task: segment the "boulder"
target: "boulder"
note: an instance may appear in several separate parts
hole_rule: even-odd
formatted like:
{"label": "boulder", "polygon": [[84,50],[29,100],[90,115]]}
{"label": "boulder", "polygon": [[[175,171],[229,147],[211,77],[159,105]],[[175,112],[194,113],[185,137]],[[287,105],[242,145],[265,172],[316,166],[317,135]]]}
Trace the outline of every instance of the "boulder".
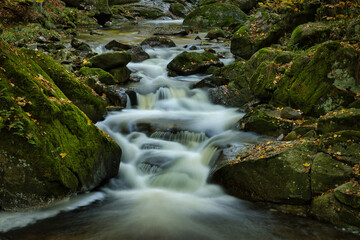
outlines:
{"label": "boulder", "polygon": [[242,11],[247,12],[248,12],[257,6],[257,0],[200,0],[198,4],[200,6],[208,5],[211,4],[215,3],[220,2],[231,4],[232,4],[240,8]]}
{"label": "boulder", "polygon": [[171,3],[170,6],[169,11],[175,15],[175,16],[182,17],[182,18],[186,16],[188,13],[187,9],[186,8],[183,4],[179,3]]}
{"label": "boulder", "polygon": [[226,33],[222,30],[218,28],[214,28],[216,29],[211,29],[207,34],[205,37],[206,38],[210,39],[210,40],[222,38],[226,38]]}
{"label": "boulder", "polygon": [[76,49],[81,51],[85,51],[89,52],[91,51],[91,47],[89,46],[90,45],[84,42],[79,40],[80,39],[73,38],[71,41],[71,46]]}
{"label": "boulder", "polygon": [[138,46],[133,46],[129,51],[131,54],[131,61],[134,62],[141,62],[145,60],[150,58],[150,55],[145,52],[142,47]]}
{"label": "boulder", "polygon": [[270,102],[274,104],[288,105],[296,109],[300,109],[305,115],[320,116],[341,107],[346,107],[350,104],[355,101],[356,92],[360,92],[360,88],[357,83],[357,74],[356,67],[358,63],[358,51],[348,45],[343,45],[337,42],[327,42],[308,50],[305,54],[299,56],[294,59],[290,68],[289,67],[277,82],[277,87],[274,91]]}
{"label": "boulder", "polygon": [[290,107],[284,107],[281,111],[280,115],[281,117],[282,118],[294,120],[295,119],[301,119],[302,117],[302,116],[301,112],[295,110]]}
{"label": "boulder", "polygon": [[352,173],[352,167],[339,161],[335,159],[329,155],[324,153],[318,153],[314,159],[311,170],[311,185],[312,191],[314,195],[318,195],[330,189],[334,188],[338,186],[350,178]]}
{"label": "boulder", "polygon": [[114,77],[114,79],[117,84],[121,84],[127,82],[130,78],[131,71],[125,66],[122,67],[114,68],[109,71]]}
{"label": "boulder", "polygon": [[355,181],[353,182],[349,182],[342,185],[336,188],[334,191],[335,196],[338,201],[346,205],[356,209],[360,209],[360,187],[359,182]]}
{"label": "boulder", "polygon": [[355,130],[360,131],[360,109],[352,108],[348,109],[344,109],[336,111],[332,111],[323,116],[321,116],[318,120],[317,130],[322,133],[337,132],[337,131],[348,130]]}
{"label": "boulder", "polygon": [[201,73],[205,73],[211,66],[220,67],[224,64],[213,54],[209,52],[200,53],[194,52],[183,52],[175,57],[166,67],[176,75],[189,75]]}
{"label": "boulder", "polygon": [[114,68],[126,66],[131,60],[131,55],[129,52],[125,51],[114,51],[116,52],[111,52],[105,53],[91,57],[88,61],[90,66],[96,68],[100,68],[104,70],[109,70]]}
{"label": "boulder", "polygon": [[1,55],[0,59],[1,65],[6,71],[0,71],[0,89],[2,89],[0,101],[0,170],[0,205],[2,210],[14,210],[43,207],[53,202],[67,198],[72,194],[91,190],[109,178],[117,176],[121,153],[119,146],[106,135],[100,131],[82,111],[67,96],[72,94],[71,89],[95,108],[94,97],[102,102],[101,98],[96,96],[63,68],[60,64],[45,55],[38,52],[27,50],[20,50],[0,42]]}
{"label": "boulder", "polygon": [[316,154],[316,146],[312,143],[301,143],[297,141],[291,142],[270,142],[254,146],[238,152],[237,157],[230,160],[225,160],[221,156],[215,169],[210,179],[211,182],[219,184],[230,194],[240,198],[259,201],[268,201],[277,203],[296,204],[307,204],[311,199],[311,193],[309,177],[310,168],[312,161],[311,155]]}
{"label": "boulder", "polygon": [[297,26],[293,32],[292,32],[290,40],[290,44],[295,45],[299,47],[309,47],[315,45],[315,44],[324,42],[328,40],[330,36],[330,26],[324,23],[320,22],[311,22]]}
{"label": "boulder", "polygon": [[195,30],[200,29],[206,29],[214,27],[227,27],[233,24],[243,24],[247,19],[247,15],[236,6],[231,4],[225,4],[219,2],[197,7],[196,9],[186,16],[183,22],[183,26],[189,29]]}
{"label": "boulder", "polygon": [[167,13],[161,9],[156,7],[149,6],[135,5],[126,5],[122,7],[126,13],[131,15],[132,18],[139,19],[151,19],[153,20],[161,18],[172,18],[171,14]]}
{"label": "boulder", "polygon": [[115,40],[113,40],[111,41],[105,45],[105,48],[109,50],[120,51],[128,50],[132,48],[130,45],[121,43]]}
{"label": "boulder", "polygon": [[163,36],[155,36],[148,38],[144,40],[144,41],[140,43],[141,46],[148,47],[175,47],[176,45],[172,40],[167,37]]}
{"label": "boulder", "polygon": [[97,80],[106,85],[110,85],[115,84],[114,76],[109,73],[105,71],[100,68],[94,68],[82,67],[78,72],[77,74],[80,75],[93,78],[96,80]]}

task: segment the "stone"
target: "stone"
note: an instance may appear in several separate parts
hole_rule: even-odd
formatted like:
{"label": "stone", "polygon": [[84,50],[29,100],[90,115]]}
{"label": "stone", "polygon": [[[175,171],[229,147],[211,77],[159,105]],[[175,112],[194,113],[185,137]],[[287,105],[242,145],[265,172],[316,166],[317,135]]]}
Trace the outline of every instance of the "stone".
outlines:
{"label": "stone", "polygon": [[104,70],[109,70],[114,68],[126,66],[131,60],[131,55],[129,52],[125,51],[114,51],[116,52],[111,52],[105,53],[92,57],[88,60],[91,66],[92,67],[96,68],[100,68]]}
{"label": "stone", "polygon": [[150,58],[150,55],[145,52],[141,46],[133,46],[129,51],[131,54],[131,61],[134,62],[141,62]]}
{"label": "stone", "polygon": [[186,8],[183,4],[179,3],[171,3],[170,6],[169,11],[173,13],[175,16],[182,17],[182,18],[186,16],[188,13],[187,9]]}
{"label": "stone", "polygon": [[290,40],[290,44],[295,45],[299,47],[308,47],[328,40],[330,36],[330,26],[324,23],[320,22],[311,22],[297,26],[293,32],[292,32]]}
{"label": "stone", "polygon": [[121,43],[115,40],[113,40],[111,41],[105,45],[105,48],[109,50],[119,51],[128,50],[132,48],[130,45]]}
{"label": "stone", "polygon": [[204,73],[212,66],[220,67],[224,65],[215,55],[210,52],[199,53],[195,52],[187,52],[185,51],[174,58],[166,67],[176,75],[190,75],[195,74]]}
{"label": "stone", "polygon": [[176,45],[172,40],[167,37],[163,36],[154,36],[149,38],[148,38],[144,40],[144,41],[140,43],[141,46],[146,47],[153,47],[151,48],[158,47],[175,47]]}
{"label": "stone", "polygon": [[129,81],[131,72],[126,66],[121,67],[115,68],[114,68],[108,71],[114,76],[114,79],[117,84],[122,84],[128,81]]}
{"label": "stone", "polygon": [[295,120],[297,119],[301,119],[302,117],[301,113],[299,113],[299,112],[295,110],[290,107],[284,107],[281,111],[280,115],[282,118]]}
{"label": "stone", "polygon": [[211,30],[210,30],[205,37],[206,38],[210,39],[211,40],[213,39],[226,38],[226,35],[224,31],[220,29],[216,28]]}
{"label": "stone", "polygon": [[336,188],[334,191],[335,196],[337,200],[343,204],[344,204],[353,208],[359,209],[360,207],[360,187],[359,182],[355,181],[353,182],[349,182],[342,185]]}
{"label": "stone", "polygon": [[360,109],[352,108],[348,109],[344,109],[337,111],[332,111],[323,116],[318,119],[318,123],[317,130],[322,133],[337,132],[337,131],[348,130],[360,130]]}
{"label": "stone", "polygon": [[84,42],[79,40],[80,39],[73,38],[71,41],[71,46],[76,49],[82,51],[86,51],[90,52],[91,50],[91,49],[90,45]]}
{"label": "stone", "polygon": [[111,85],[115,84],[115,81],[114,76],[100,68],[94,68],[82,67],[78,72],[77,74],[84,76],[95,78],[97,80],[106,85]]}

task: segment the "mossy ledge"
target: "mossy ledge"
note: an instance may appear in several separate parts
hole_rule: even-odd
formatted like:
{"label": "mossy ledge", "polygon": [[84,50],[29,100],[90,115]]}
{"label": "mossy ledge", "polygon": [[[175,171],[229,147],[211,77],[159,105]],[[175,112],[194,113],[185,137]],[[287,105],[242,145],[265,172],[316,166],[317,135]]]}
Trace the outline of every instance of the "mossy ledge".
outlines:
{"label": "mossy ledge", "polygon": [[[70,194],[89,190],[97,186],[106,180],[117,175],[121,154],[121,148],[105,134],[98,129],[87,116],[74,104],[77,100],[74,96],[78,90],[85,92],[84,86],[68,73],[58,64],[43,54],[11,47],[7,44],[0,42],[0,180],[0,208],[4,210],[12,210],[34,208],[48,205],[54,201],[67,198]],[[88,99],[87,102],[90,106],[93,100],[96,104],[95,98]],[[74,100],[70,101],[67,95],[73,94]],[[80,99],[86,102],[86,95],[82,95]]]}

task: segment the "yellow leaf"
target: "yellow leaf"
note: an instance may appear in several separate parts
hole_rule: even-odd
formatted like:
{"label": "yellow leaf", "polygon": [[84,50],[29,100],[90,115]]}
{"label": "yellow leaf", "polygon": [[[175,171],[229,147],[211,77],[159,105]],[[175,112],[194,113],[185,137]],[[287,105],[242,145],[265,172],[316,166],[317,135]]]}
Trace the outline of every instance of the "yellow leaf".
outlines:
{"label": "yellow leaf", "polygon": [[61,158],[63,158],[67,156],[67,153],[60,153]]}
{"label": "yellow leaf", "polygon": [[336,152],[337,155],[341,155],[341,152]]}
{"label": "yellow leaf", "polygon": [[88,118],[87,123],[88,126],[91,125],[91,120],[89,119]]}
{"label": "yellow leaf", "polygon": [[304,163],[303,166],[305,167],[309,167],[310,165],[310,163]]}
{"label": "yellow leaf", "polygon": [[33,116],[28,112],[25,112],[25,114],[29,117]]}

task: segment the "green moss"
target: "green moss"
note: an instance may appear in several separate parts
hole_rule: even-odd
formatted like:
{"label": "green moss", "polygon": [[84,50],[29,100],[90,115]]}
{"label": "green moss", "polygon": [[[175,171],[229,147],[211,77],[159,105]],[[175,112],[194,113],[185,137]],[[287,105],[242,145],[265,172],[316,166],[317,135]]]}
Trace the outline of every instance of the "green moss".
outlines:
{"label": "green moss", "polygon": [[94,68],[82,67],[78,72],[78,74],[83,76],[92,77],[107,85],[110,85],[115,84],[114,76],[107,72],[99,68]]}

